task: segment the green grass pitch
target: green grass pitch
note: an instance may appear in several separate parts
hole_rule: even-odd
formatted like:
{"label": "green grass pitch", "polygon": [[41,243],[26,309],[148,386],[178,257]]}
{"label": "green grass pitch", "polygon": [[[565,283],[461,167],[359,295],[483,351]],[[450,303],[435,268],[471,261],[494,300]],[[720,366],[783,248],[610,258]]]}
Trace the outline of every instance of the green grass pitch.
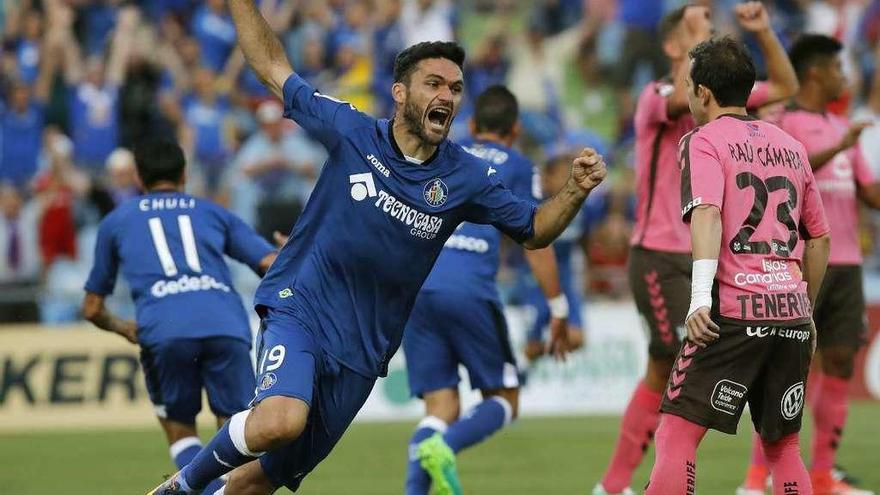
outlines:
{"label": "green grass pitch", "polygon": [[[142,494],[161,480],[161,475],[172,470],[164,440],[157,428],[135,431],[90,431],[7,434],[0,435],[0,490],[3,495],[121,495]],[[617,434],[619,417],[572,417],[568,418],[527,418],[485,443],[460,455],[459,468],[466,493],[474,495],[588,494],[605,467]],[[299,492],[308,495],[389,495],[402,493],[405,447],[413,423],[355,424],[327,460],[307,478]],[[700,495],[732,495],[744,472],[749,450],[749,426],[745,418],[736,437],[710,432],[699,453],[697,489]],[[880,486],[880,465],[877,460],[880,446],[880,404],[859,403],[852,405],[850,420],[839,458],[843,465],[863,480],[863,485],[877,490]],[[640,489],[645,483],[653,456],[652,451],[635,476],[634,489]],[[802,442],[806,448],[809,441],[807,432]]]}

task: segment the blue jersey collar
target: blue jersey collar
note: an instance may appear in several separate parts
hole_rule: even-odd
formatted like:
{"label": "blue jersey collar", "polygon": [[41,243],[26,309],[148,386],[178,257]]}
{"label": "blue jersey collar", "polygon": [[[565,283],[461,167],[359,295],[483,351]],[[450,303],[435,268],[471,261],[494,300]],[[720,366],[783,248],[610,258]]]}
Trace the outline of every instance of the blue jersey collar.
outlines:
{"label": "blue jersey collar", "polygon": [[392,128],[394,122],[393,118],[386,121],[381,121],[377,128],[382,140],[390,145],[393,156],[403,163],[408,165],[422,168],[431,165],[434,161],[448,144],[448,139],[444,139],[437,147],[432,155],[419,165],[417,165],[407,160],[405,156],[399,147],[393,135]]}

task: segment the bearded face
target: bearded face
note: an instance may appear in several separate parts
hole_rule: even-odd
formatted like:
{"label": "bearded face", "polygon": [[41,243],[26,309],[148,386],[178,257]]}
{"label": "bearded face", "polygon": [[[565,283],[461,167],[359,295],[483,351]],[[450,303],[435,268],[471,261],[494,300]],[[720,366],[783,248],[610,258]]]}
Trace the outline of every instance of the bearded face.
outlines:
{"label": "bearded face", "polygon": [[416,136],[425,144],[437,146],[447,137],[461,100],[463,89],[461,70],[453,61],[438,58],[422,60],[417,69],[410,77],[406,89],[405,96],[398,114],[410,133]]}

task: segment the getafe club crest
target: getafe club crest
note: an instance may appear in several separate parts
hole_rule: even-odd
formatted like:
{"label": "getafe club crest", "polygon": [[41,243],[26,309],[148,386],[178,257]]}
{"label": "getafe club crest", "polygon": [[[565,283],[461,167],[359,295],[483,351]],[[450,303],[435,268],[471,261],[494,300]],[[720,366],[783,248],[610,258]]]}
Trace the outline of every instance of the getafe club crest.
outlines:
{"label": "getafe club crest", "polygon": [[423,193],[423,195],[428,205],[435,207],[440,207],[447,201],[448,195],[448,187],[443,181],[438,178],[436,178],[429,181],[425,186]]}
{"label": "getafe club crest", "polygon": [[273,373],[269,372],[264,375],[260,383],[259,388],[260,390],[264,391],[268,389],[272,386],[277,382],[277,376]]}

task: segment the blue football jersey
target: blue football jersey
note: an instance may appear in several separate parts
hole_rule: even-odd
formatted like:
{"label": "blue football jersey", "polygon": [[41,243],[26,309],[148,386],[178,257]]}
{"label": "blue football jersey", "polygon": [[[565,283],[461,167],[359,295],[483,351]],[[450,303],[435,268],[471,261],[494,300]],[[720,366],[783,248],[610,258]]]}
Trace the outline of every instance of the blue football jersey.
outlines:
{"label": "blue football jersey", "polygon": [[356,110],[352,105],[318,93],[294,73],[283,86],[285,113],[325,146],[329,155],[312,195],[284,248],[259,287],[255,302],[259,306],[285,309],[313,333],[325,352],[347,367],[366,376],[385,376],[389,359],[399,347],[403,330],[418,292],[448,237],[462,221],[494,225],[519,242],[532,237],[535,204],[518,198],[488,172],[489,164],[465,151],[462,147],[444,139],[432,157],[420,164],[404,157],[391,134],[392,121],[375,119]]}
{"label": "blue football jersey", "polygon": [[[501,233],[491,226],[465,222],[455,232],[447,241],[430,275],[423,285],[422,290],[465,292],[474,296],[495,299],[499,299],[495,280],[500,262],[500,253]],[[507,187],[518,197],[536,203],[541,200],[540,180],[535,167],[525,156],[510,148],[496,143],[474,141],[468,140],[461,143],[468,152],[488,162],[487,174],[491,175]]]}
{"label": "blue football jersey", "polygon": [[173,338],[199,338],[225,336],[240,338],[250,344],[251,336],[248,318],[240,297],[235,291],[224,254],[243,263],[257,271],[261,260],[272,251],[273,247],[236,216],[209,201],[182,193],[169,191],[149,193],[122,204],[103,219],[99,227],[95,249],[94,265],[85,286],[86,291],[106,296],[113,292],[119,268],[130,286],[135,305],[140,344],[149,345]]}

